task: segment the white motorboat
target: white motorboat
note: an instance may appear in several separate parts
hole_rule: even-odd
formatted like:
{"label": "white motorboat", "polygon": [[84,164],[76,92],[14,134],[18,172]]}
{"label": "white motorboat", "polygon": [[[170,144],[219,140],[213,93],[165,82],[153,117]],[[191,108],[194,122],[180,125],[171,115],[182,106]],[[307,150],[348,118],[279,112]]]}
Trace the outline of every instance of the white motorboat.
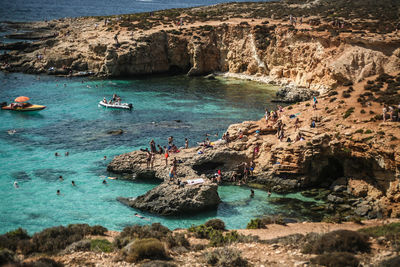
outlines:
{"label": "white motorboat", "polygon": [[134,106],[130,103],[114,103],[110,104],[103,102],[105,101],[100,101],[98,105],[98,106],[102,106],[107,108],[122,109],[126,109],[131,110],[133,107]]}

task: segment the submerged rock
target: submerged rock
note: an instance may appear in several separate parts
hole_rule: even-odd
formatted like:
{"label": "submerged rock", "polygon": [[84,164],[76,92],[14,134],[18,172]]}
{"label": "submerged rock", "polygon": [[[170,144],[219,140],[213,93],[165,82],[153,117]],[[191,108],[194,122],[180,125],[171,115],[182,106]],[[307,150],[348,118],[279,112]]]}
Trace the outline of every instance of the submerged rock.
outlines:
{"label": "submerged rock", "polygon": [[124,204],[134,208],[162,215],[184,215],[196,212],[216,209],[221,201],[218,194],[217,185],[207,181],[202,184],[179,186],[175,184],[163,183],[145,194],[133,199],[121,197],[117,199]]}
{"label": "submerged rock", "polygon": [[120,135],[124,133],[125,132],[121,129],[117,129],[119,130],[113,130],[107,131],[107,134],[114,135]]}

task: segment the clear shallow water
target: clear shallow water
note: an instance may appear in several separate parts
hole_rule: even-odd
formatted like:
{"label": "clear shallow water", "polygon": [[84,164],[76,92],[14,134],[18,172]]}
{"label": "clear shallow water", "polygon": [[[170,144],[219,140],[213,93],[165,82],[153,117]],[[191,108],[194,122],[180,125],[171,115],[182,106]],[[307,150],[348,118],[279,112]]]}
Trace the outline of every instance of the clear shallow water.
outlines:
{"label": "clear shallow water", "polygon": [[[230,2],[226,0],[120,0],[116,1],[98,0],[59,0],[55,1],[49,0],[15,0],[11,1],[5,0],[1,0],[0,17],[0,21],[32,21],[47,20],[67,17],[90,16],[98,16],[147,12],[164,9],[177,8],[184,8]],[[234,2],[248,2],[248,0],[237,0]],[[259,2],[256,0],[252,2]]]}
{"label": "clear shallow water", "polygon": [[[210,81],[202,78],[188,78],[184,76],[166,77],[156,77],[138,80],[92,80],[60,78],[45,76],[39,76],[0,73],[0,102],[13,100],[20,95],[31,96],[31,103],[48,105],[46,109],[35,114],[0,111],[0,233],[19,227],[35,232],[47,227],[77,223],[101,224],[110,229],[120,230],[127,225],[160,222],[171,228],[184,227],[202,223],[208,219],[215,217],[223,219],[229,228],[243,228],[251,218],[265,214],[276,213],[278,208],[267,203],[267,193],[256,189],[255,199],[250,199],[249,188],[230,186],[221,186],[219,192],[223,202],[217,211],[189,217],[167,218],[142,213],[150,220],[143,220],[134,216],[135,211],[115,201],[118,196],[135,197],[144,193],[157,185],[152,183],[109,180],[107,185],[102,185],[103,175],[109,175],[105,168],[113,156],[147,146],[150,139],[154,138],[157,143],[166,144],[168,136],[173,135],[178,145],[183,146],[185,137],[189,138],[191,144],[203,140],[206,133],[222,133],[229,124],[251,119],[259,119],[263,114],[264,108],[274,106],[269,102],[274,94],[273,88],[258,83],[229,80]],[[96,105],[105,96],[109,99],[114,92],[135,105],[133,111],[107,110]],[[107,135],[107,131],[121,128],[126,132],[122,135],[116,136]],[[14,180],[20,183],[19,190],[13,187]],[[15,128],[16,134],[10,135],[8,131]],[[61,189],[61,196],[56,195],[56,189]],[[62,157],[54,157],[55,152],[61,153]],[[64,181],[57,180],[59,175],[64,176]],[[72,179],[77,183],[76,187],[71,186]],[[299,194],[291,196],[299,199]],[[66,150],[70,155],[64,157]],[[105,154],[108,160],[102,160]]]}

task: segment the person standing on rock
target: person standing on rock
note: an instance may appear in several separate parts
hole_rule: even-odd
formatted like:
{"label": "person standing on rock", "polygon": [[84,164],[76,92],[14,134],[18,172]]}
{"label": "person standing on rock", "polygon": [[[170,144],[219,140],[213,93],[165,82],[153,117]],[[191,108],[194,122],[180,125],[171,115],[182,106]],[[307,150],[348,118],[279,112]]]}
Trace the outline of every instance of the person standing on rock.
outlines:
{"label": "person standing on rock", "polygon": [[383,114],[382,112],[383,120],[384,121],[386,121],[387,109],[386,104],[383,108]]}
{"label": "person standing on rock", "polygon": [[152,156],[151,152],[147,149],[149,148],[146,148],[145,152],[147,153],[146,156],[146,165],[148,169],[150,166],[150,164]]}
{"label": "person standing on rock", "polygon": [[164,156],[165,158],[165,162],[166,166],[168,166],[168,162],[169,152],[167,148],[165,147],[167,146],[164,146],[164,150],[165,152]]}
{"label": "person standing on rock", "polygon": [[294,124],[295,128],[295,130],[296,132],[299,128],[300,121],[298,117],[297,117]]}
{"label": "person standing on rock", "polygon": [[189,139],[185,138],[185,149],[188,149],[189,145],[188,140]]}
{"label": "person standing on rock", "polygon": [[150,164],[150,168],[153,169],[155,158],[155,153],[153,153],[151,152]]}
{"label": "person standing on rock", "polygon": [[116,43],[116,45],[119,45],[118,36],[118,32],[114,37],[114,39]]}
{"label": "person standing on rock", "polygon": [[156,145],[154,139],[152,139],[149,144],[150,146],[150,152],[152,153],[156,153],[157,152],[156,149]]}
{"label": "person standing on rock", "polygon": [[243,166],[244,174],[244,181],[242,182],[247,183],[248,176],[249,172],[249,167],[247,162],[244,162],[244,168]]}

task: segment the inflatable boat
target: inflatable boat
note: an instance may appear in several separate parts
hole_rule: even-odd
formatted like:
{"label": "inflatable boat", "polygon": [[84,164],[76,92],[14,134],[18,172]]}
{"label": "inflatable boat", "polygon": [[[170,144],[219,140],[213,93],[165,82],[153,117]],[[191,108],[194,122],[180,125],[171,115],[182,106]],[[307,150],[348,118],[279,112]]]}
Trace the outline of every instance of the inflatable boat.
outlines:
{"label": "inflatable boat", "polygon": [[100,101],[98,105],[98,106],[102,106],[107,108],[120,109],[125,109],[130,110],[134,107],[133,106],[130,102],[129,104],[127,103],[119,103],[121,104],[114,103],[110,104],[103,102],[105,101]]}

